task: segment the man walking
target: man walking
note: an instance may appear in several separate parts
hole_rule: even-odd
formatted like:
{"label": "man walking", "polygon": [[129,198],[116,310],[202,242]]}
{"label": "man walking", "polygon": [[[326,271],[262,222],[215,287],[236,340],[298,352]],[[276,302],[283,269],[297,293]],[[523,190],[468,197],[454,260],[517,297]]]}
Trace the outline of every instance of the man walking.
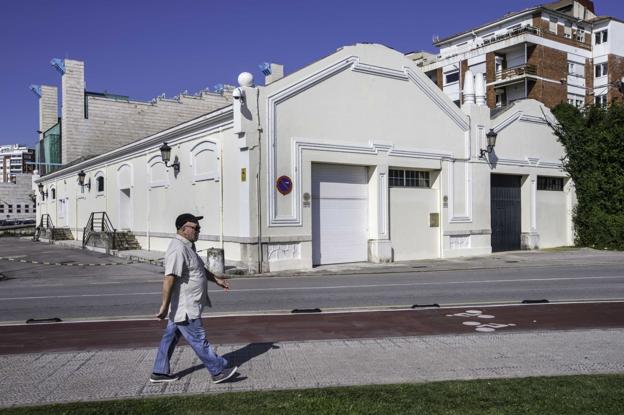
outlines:
{"label": "man walking", "polygon": [[201,314],[205,305],[211,306],[207,290],[208,279],[228,291],[229,283],[224,279],[217,277],[206,269],[202,260],[196,252],[194,243],[198,240],[200,229],[199,221],[204,217],[186,213],[178,216],[175,223],[177,235],[169,244],[165,257],[165,274],[162,293],[162,303],[156,318],[162,319],[168,316],[169,320],[160,344],[150,381],[154,383],[171,382],[179,378],[170,373],[170,359],[181,334],[186,339],[210,373],[214,383],[221,383],[236,374],[237,367],[229,367],[226,359],[216,354],[214,350],[206,338],[201,319]]}

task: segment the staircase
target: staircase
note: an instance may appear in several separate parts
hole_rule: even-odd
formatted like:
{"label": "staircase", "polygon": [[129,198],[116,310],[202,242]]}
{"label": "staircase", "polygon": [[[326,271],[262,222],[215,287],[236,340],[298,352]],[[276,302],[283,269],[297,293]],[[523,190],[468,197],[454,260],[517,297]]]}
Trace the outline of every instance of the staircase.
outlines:
{"label": "staircase", "polygon": [[142,249],[140,245],[131,231],[117,231],[115,241],[116,245],[115,249],[120,250],[138,250]]}
{"label": "staircase", "polygon": [[114,228],[111,221],[106,212],[92,212],[84,229],[83,236],[83,248],[88,246],[92,247],[105,249],[107,253],[111,250],[140,250],[141,248],[134,235],[129,231],[119,231]]}
{"label": "staircase", "polygon": [[51,233],[51,238],[49,238],[56,241],[63,240],[73,240],[75,239],[70,229],[68,228],[52,228]]}
{"label": "staircase", "polygon": [[40,238],[46,239],[51,241],[68,240],[74,240],[74,237],[71,231],[68,227],[64,227],[60,228],[54,226],[49,214],[43,214],[40,221],[35,233],[34,239],[37,240]]}

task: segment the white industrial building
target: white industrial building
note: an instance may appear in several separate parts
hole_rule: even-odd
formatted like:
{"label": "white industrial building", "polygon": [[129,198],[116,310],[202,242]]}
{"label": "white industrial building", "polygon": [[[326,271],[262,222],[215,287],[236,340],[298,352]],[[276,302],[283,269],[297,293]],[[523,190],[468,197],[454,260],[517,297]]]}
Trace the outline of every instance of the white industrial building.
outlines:
{"label": "white industrial building", "polygon": [[[254,86],[248,74],[241,74],[232,104],[85,161],[70,165],[36,180],[39,214],[49,214],[56,226],[67,226],[79,240],[92,212],[106,212],[115,229],[130,229],[143,249],[164,251],[175,230],[174,217],[186,211],[205,216],[198,248],[223,247],[226,263],[254,271],[307,269],[320,264],[366,261],[381,262],[488,254],[494,250],[529,249],[573,244],[571,213],[574,200],[573,185],[562,169],[563,149],[545,120],[553,118],[547,107],[535,100],[520,100],[493,116],[486,104],[484,76],[465,73],[463,108],[459,108],[412,61],[401,53],[378,44],[359,44],[342,49],[289,75],[262,86]],[[171,160],[165,165],[160,149],[165,141],[171,148]],[[84,186],[79,185],[79,172],[84,172]],[[488,148],[488,137],[496,143]]]}

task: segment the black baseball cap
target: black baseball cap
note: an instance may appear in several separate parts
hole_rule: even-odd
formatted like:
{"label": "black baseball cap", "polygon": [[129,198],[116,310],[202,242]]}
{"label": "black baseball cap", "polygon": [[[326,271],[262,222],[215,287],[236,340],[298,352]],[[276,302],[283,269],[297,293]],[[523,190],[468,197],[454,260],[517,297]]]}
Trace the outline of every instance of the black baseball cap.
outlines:
{"label": "black baseball cap", "polygon": [[182,228],[187,222],[198,223],[199,220],[203,219],[203,216],[196,216],[189,213],[185,213],[178,216],[175,222],[176,228],[178,230]]}

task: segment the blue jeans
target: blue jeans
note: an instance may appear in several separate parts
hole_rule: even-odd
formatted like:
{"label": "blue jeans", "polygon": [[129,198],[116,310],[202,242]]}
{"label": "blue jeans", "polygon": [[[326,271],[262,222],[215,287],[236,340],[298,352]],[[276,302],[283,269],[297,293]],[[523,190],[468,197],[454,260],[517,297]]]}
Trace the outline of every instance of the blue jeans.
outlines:
{"label": "blue jeans", "polygon": [[153,373],[170,374],[170,359],[181,335],[186,339],[211,375],[217,375],[226,367],[228,363],[226,359],[216,354],[213,348],[207,340],[205,334],[201,318],[197,318],[183,322],[176,323],[169,321],[162,338],[153,368]]}

